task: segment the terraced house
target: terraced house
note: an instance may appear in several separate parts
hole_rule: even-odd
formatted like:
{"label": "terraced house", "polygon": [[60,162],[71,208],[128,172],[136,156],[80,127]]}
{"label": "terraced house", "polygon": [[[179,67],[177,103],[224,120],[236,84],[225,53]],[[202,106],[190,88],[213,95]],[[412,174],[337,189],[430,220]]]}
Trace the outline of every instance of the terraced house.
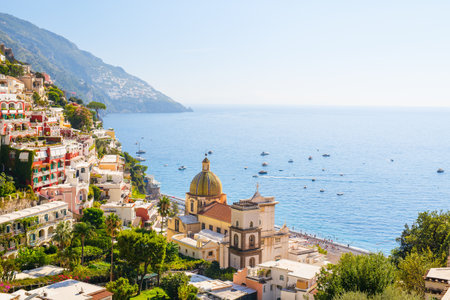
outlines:
{"label": "terraced house", "polygon": [[19,246],[27,245],[38,246],[50,242],[58,223],[67,221],[72,223],[72,214],[69,212],[67,203],[60,201],[54,201],[45,204],[32,207],[0,216],[0,250],[7,256],[15,253]]}

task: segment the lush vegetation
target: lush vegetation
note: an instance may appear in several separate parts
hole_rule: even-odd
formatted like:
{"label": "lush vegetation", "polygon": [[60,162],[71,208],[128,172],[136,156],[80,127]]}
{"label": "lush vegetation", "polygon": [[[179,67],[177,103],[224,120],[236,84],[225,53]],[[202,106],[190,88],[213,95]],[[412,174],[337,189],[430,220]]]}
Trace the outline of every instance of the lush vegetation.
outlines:
{"label": "lush vegetation", "polygon": [[145,182],[144,184],[145,171],[147,170],[147,166],[140,165],[139,161],[138,161],[126,152],[124,152],[125,164],[125,170],[130,172],[131,176],[132,184],[139,192],[145,194]]}
{"label": "lush vegetation", "polygon": [[391,257],[387,258],[380,254],[374,254],[366,256],[355,256],[351,254],[343,254],[339,263],[322,270],[318,278],[318,292],[315,298],[320,300],[325,299],[356,300],[363,299],[423,299],[425,292],[425,284],[424,277],[430,268],[445,266],[450,244],[450,212],[434,211],[420,213],[417,219],[411,226],[407,225],[398,240],[400,246],[393,250]]}
{"label": "lush vegetation", "polygon": [[3,197],[16,192],[15,181],[14,183],[13,177],[9,176],[8,177],[4,172],[0,173],[0,197]]}
{"label": "lush vegetation", "polygon": [[73,128],[82,130],[83,131],[88,131],[92,129],[93,123],[93,117],[91,111],[85,107],[81,105],[69,104],[65,106],[64,111],[66,118],[70,123]]}

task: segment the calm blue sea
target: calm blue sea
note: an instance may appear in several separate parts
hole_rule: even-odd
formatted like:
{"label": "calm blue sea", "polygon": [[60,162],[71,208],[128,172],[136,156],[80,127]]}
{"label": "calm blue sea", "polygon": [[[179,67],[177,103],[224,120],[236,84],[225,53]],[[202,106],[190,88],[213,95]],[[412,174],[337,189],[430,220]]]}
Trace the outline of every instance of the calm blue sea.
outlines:
{"label": "calm blue sea", "polygon": [[[162,183],[162,192],[184,198],[193,176],[201,170],[201,162],[206,151],[212,150],[210,157],[212,170],[220,177],[229,203],[252,196],[258,182],[262,195],[275,196],[279,202],[276,212],[276,223],[281,225],[285,222],[288,226],[340,242],[375,251],[379,250],[387,253],[396,246],[395,238],[401,234],[405,223],[411,223],[422,210],[450,210],[450,109],[407,108],[261,107],[194,107],[195,112],[178,114],[109,114],[104,118],[105,128],[113,127],[125,150],[134,154],[137,150],[136,141],[141,141],[149,171]],[[252,177],[262,169],[267,169],[268,176]],[[437,174],[438,167],[447,170],[442,174]],[[259,156],[262,151],[270,152],[268,156]],[[183,171],[177,170],[182,164],[188,168]],[[269,166],[264,168],[260,165],[268,161]],[[323,153],[331,154],[328,158],[321,157]],[[287,163],[292,158],[295,163]]]}

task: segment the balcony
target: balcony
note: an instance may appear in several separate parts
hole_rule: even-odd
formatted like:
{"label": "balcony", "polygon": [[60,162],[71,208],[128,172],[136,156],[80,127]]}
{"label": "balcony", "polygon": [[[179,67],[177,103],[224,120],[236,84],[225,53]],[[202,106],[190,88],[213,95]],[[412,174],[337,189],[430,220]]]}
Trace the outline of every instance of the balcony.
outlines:
{"label": "balcony", "polygon": [[62,167],[58,167],[57,170],[59,171],[63,171],[64,170],[64,166],[60,166]]}

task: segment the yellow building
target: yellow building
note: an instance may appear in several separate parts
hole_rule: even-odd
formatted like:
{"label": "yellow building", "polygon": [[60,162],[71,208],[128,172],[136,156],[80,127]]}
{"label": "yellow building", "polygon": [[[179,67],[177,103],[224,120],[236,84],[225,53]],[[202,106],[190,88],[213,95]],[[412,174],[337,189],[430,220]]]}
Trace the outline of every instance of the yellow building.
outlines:
{"label": "yellow building", "polygon": [[289,231],[285,226],[280,230],[275,230],[274,223],[276,202],[274,197],[262,197],[257,190],[252,198],[235,202],[231,207],[227,203],[227,195],[223,193],[221,181],[210,169],[210,162],[206,156],[202,163],[202,170],[191,180],[189,192],[185,196],[185,216],[176,216],[168,220],[167,238],[178,244],[180,253],[192,257],[218,261],[222,268],[230,266],[241,268],[276,259],[288,258],[288,245]]}

